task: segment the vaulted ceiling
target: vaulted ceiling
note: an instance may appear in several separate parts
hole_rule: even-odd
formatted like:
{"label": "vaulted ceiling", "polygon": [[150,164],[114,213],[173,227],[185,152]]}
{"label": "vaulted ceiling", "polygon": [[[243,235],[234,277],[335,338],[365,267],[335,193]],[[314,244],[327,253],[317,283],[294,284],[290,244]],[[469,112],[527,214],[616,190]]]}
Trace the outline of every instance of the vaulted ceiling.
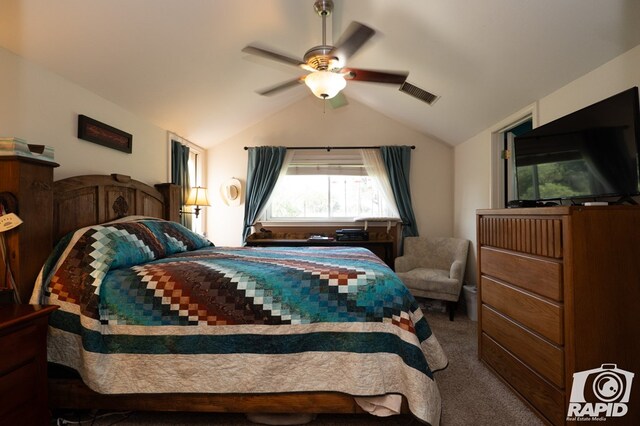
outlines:
{"label": "vaulted ceiling", "polygon": [[[205,146],[212,146],[308,95],[313,96],[303,84],[271,97],[260,96],[255,91],[302,75],[298,68],[243,53],[241,49],[252,42],[300,60],[308,49],[322,43],[321,20],[313,9],[313,0],[0,0],[0,46],[50,70],[153,123]],[[335,8],[328,21],[327,42],[336,41],[351,21],[358,21],[376,30],[376,34],[348,61],[351,67],[410,72],[407,81],[442,97],[431,106],[397,90],[398,86],[349,81],[344,94],[414,129],[454,146],[512,113],[612,59],[640,43],[640,0],[334,0]]]}

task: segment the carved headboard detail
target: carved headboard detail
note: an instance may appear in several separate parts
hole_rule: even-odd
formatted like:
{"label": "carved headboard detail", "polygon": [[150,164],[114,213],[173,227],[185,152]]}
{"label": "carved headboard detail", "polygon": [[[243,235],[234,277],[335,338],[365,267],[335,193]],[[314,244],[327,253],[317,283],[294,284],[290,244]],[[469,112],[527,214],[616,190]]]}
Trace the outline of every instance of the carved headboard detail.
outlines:
{"label": "carved headboard detail", "polygon": [[173,197],[180,192],[178,186],[170,184],[159,184],[155,188],[133,179],[129,176],[117,174],[110,175],[88,175],[72,177],[54,182],[53,240],[56,241],[69,232],[82,227],[102,223],[130,215],[141,215],[176,220],[179,208]]}
{"label": "carved headboard detail", "polygon": [[129,207],[128,204],[125,199],[121,196],[119,196],[114,202],[112,206],[112,208],[117,217],[119,218],[127,216],[128,211]]}

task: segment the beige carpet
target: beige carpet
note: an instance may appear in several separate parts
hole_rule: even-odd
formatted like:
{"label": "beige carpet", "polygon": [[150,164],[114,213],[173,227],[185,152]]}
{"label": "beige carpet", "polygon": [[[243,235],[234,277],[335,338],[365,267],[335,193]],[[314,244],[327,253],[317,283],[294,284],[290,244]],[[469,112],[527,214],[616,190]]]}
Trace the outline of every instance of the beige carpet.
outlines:
{"label": "beige carpet", "polygon": [[543,424],[517,396],[480,362],[477,356],[477,323],[468,319],[464,313],[458,313],[452,323],[445,314],[426,312],[427,318],[435,334],[449,358],[449,367],[435,374],[443,402],[443,412],[441,422],[442,426],[475,425],[510,425],[535,426]]}
{"label": "beige carpet", "polygon": [[[543,424],[520,400],[477,359],[477,323],[469,320],[464,313],[458,313],[454,322],[449,321],[447,314],[427,310],[426,315],[437,337],[449,358],[449,365],[446,369],[435,374],[441,392],[443,403],[443,412],[441,422],[442,426],[473,425],[484,425],[535,426]],[[71,422],[57,424],[78,424],[102,426],[109,425],[137,426],[146,425],[163,426],[176,425],[249,426],[254,425],[241,414],[181,413],[145,413],[139,412],[119,414],[100,413],[95,417],[89,413],[59,413],[63,418]],[[387,418],[379,418],[368,415],[320,415],[308,425],[317,426],[333,426],[342,425],[349,426],[364,425],[389,426],[420,425],[412,416],[406,415]]]}

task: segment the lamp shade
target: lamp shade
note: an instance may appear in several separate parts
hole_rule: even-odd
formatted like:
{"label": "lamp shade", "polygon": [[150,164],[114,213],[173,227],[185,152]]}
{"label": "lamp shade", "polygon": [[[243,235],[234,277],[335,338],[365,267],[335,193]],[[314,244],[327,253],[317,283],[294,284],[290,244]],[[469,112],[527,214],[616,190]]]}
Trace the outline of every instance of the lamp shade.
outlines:
{"label": "lamp shade", "polygon": [[346,87],[346,81],[343,75],[338,73],[327,71],[315,71],[305,77],[305,83],[316,96],[322,99],[330,99],[336,96],[340,91]]}
{"label": "lamp shade", "polygon": [[193,206],[191,205],[198,206],[210,206],[210,204],[207,195],[207,189],[203,187],[197,187],[199,186],[191,188],[189,195],[184,205]]}

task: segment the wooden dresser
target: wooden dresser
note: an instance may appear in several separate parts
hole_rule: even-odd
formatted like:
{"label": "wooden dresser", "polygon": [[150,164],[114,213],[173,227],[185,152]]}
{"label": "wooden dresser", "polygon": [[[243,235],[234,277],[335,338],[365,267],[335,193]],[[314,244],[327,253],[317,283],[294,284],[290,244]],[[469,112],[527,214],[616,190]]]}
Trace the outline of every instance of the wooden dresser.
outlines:
{"label": "wooden dresser", "polygon": [[627,415],[616,418],[607,418],[607,424],[639,424],[640,414],[640,287],[640,206],[561,207],[484,210],[477,211],[478,281],[478,319],[479,357],[547,422],[556,425],[565,424],[570,399],[574,373],[601,368],[602,364],[616,364],[619,369],[635,373],[638,382],[632,391]]}
{"label": "wooden dresser", "polygon": [[0,306],[0,423],[10,425],[49,425],[49,411],[47,395],[47,368],[46,339],[49,314],[59,307],[55,306],[21,305],[8,304]]}

